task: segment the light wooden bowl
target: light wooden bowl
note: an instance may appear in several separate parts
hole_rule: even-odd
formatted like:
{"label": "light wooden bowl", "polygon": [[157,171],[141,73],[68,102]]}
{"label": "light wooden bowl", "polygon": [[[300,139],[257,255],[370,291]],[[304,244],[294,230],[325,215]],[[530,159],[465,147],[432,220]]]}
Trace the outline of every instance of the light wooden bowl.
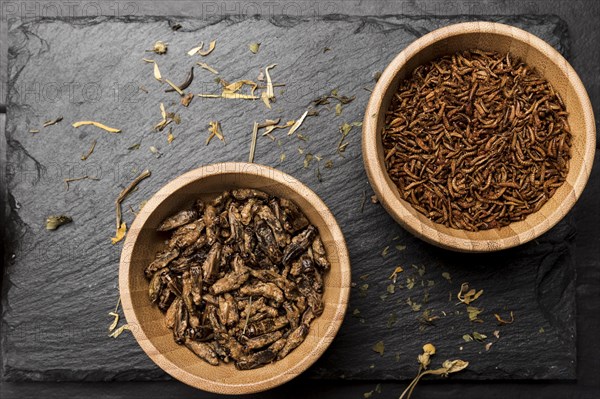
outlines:
{"label": "light wooden bowl", "polygon": [[[591,171],[595,150],[595,124],[593,112],[587,93],[578,75],[567,61],[551,46],[539,38],[520,29],[502,24],[487,22],[470,22],[453,25],[436,30],[418,39],[402,51],[387,67],[378,81],[368,103],[364,117],[362,145],[364,163],[369,180],[380,202],[391,216],[408,231],[425,241],[444,248],[465,252],[489,252],[513,247],[534,239],[549,230],[567,214],[583,191]],[[560,93],[569,114],[568,120],[572,133],[572,156],[566,181],[539,211],[526,217],[523,221],[515,222],[505,227],[474,232],[450,228],[432,221],[417,211],[399,195],[397,187],[389,177],[385,168],[381,135],[384,125],[385,114],[401,80],[405,79],[417,66],[442,56],[474,48],[512,54],[537,70]]]}
{"label": "light wooden bowl", "polygon": [[[287,382],[304,371],[320,357],[332,341],[342,322],[348,303],[351,277],[349,257],[343,235],[335,219],[327,207],[317,195],[296,179],[280,171],[261,165],[245,163],[220,163],[199,168],[184,174],[170,182],[160,190],[150,199],[137,216],[128,233],[121,256],[119,275],[120,296],[127,321],[132,327],[132,333],[142,348],[156,364],[176,379],[202,390],[225,394],[246,394],[266,390]],[[148,296],[148,282],[144,276],[143,270],[163,244],[164,237],[155,231],[163,219],[179,210],[192,205],[195,199],[212,199],[222,192],[234,188],[257,188],[270,194],[290,199],[300,207],[312,224],[318,228],[326,248],[331,267],[324,280],[324,313],[312,323],[306,340],[284,359],[258,369],[239,371],[231,363],[212,366],[204,362],[184,346],[176,345],[171,331],[165,325],[165,318],[158,308],[150,303]]]}

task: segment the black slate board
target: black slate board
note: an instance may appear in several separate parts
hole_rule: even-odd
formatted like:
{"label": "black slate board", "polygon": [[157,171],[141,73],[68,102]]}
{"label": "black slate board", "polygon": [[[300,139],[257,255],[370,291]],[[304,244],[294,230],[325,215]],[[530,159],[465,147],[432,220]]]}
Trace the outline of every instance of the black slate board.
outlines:
{"label": "black slate board", "polygon": [[[463,255],[437,249],[416,239],[396,225],[380,206],[369,201],[372,194],[363,169],[360,151],[360,128],[354,128],[347,139],[350,143],[343,158],[335,153],[341,123],[361,120],[375,72],[380,71],[406,45],[431,29],[470,19],[466,17],[404,17],[366,18],[335,16],[323,18],[228,18],[212,21],[155,18],[43,20],[17,22],[10,26],[8,118],[6,133],[6,180],[2,182],[10,208],[4,226],[8,250],[3,286],[2,345],[4,379],[13,380],[148,380],[168,377],[148,359],[128,333],[115,340],[107,338],[108,315],[117,299],[117,274],[120,245],[112,246],[109,239],[114,232],[114,198],[145,167],[154,173],[125,202],[135,207],[174,177],[197,166],[219,161],[246,161],[252,123],[267,118],[297,119],[315,98],[337,87],[341,93],[358,97],[336,117],[332,106],[321,108],[319,117],[308,117],[300,130],[308,142],[276,132],[282,146],[264,137],[259,139],[255,161],[283,169],[312,187],[330,207],[344,231],[350,252],[355,284],[347,317],[332,347],[309,372],[312,377],[359,379],[412,379],[416,369],[416,356],[425,342],[434,342],[438,348],[434,365],[448,358],[462,358],[471,362],[469,369],[455,378],[478,379],[575,379],[575,357],[573,227],[568,218],[537,241],[512,250],[490,255]],[[273,81],[287,85],[276,89],[277,101],[270,112],[259,102],[196,98],[188,109],[171,104],[179,99],[152,78],[152,68],[139,59],[150,56],[158,60],[163,76],[178,82],[195,60],[184,54],[198,43],[218,38],[217,49],[203,60],[220,71],[225,80],[256,79],[259,69],[274,62]],[[565,23],[554,17],[493,17],[489,19],[520,26],[548,41],[565,54],[569,48]],[[484,308],[483,324],[469,323],[464,305],[456,306],[455,294],[464,280],[486,291],[475,305]],[[175,141],[167,145],[166,134],[151,131],[160,118],[158,103],[181,114],[182,124],[174,127]],[[123,129],[123,134],[114,135],[91,128],[72,129],[69,123],[84,119],[99,120]],[[74,217],[74,223],[49,233],[42,228],[46,215],[63,212]],[[198,68],[191,92],[217,92],[214,76]],[[227,144],[216,141],[204,146],[208,121],[221,120]],[[304,169],[299,147],[324,159],[320,162],[321,182],[316,177],[317,162]],[[493,347],[486,351],[483,343],[463,342],[462,335],[476,331],[486,334]],[[144,52],[157,39],[170,43],[169,53],[163,57]],[[394,293],[387,293],[389,275],[398,264],[404,267]],[[497,327],[492,313],[500,312],[505,318],[512,309],[517,320],[512,325]],[[423,326],[416,318],[427,308],[440,317],[433,326]],[[28,131],[61,114],[65,121],[33,135]],[[62,179],[89,174],[102,180],[75,182],[67,192]],[[94,138],[99,141],[94,153],[86,163],[79,160]],[[381,339],[386,347],[382,357],[370,348]],[[250,54],[247,44],[261,41],[260,54]],[[417,313],[405,302],[408,298],[423,307]],[[158,159],[148,150],[153,145],[164,155]],[[175,33],[169,26],[178,21],[183,27]],[[141,142],[140,150],[128,151],[127,147]],[[128,210],[124,216],[129,225],[134,217]],[[323,168],[329,158],[335,163],[332,169]],[[407,278],[414,279],[414,288],[407,288]],[[148,88],[149,95],[137,89],[139,84]],[[388,256],[381,255],[386,246],[390,246]],[[499,329],[500,340],[491,334]],[[447,271],[452,281],[441,276]]]}

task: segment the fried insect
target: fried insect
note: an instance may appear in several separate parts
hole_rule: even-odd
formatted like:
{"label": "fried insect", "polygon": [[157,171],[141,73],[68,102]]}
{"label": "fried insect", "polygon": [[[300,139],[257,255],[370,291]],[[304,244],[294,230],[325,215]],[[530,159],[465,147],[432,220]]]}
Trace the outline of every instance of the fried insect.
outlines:
{"label": "fried insect", "polygon": [[203,360],[210,364],[215,366],[219,365],[219,359],[216,352],[211,345],[203,342],[198,342],[193,340],[187,337],[184,342],[185,346],[187,347],[199,357]]}
{"label": "fried insect", "polygon": [[325,248],[317,230],[294,203],[288,200],[270,196],[261,190],[245,188],[222,193],[211,201],[197,200],[191,209],[181,211],[163,221],[157,230],[166,234],[165,249],[159,251],[144,272],[149,281],[148,290],[149,299],[165,313],[165,324],[172,332],[176,342],[187,347],[201,359],[212,365],[231,362],[240,370],[250,370],[283,358],[301,344],[307,336],[311,322],[323,312],[323,274],[331,267]]}
{"label": "fried insect", "polygon": [[168,231],[180,227],[189,223],[196,219],[198,215],[198,211],[191,209],[193,210],[185,210],[181,211],[174,215],[165,219],[157,229],[159,231]]}

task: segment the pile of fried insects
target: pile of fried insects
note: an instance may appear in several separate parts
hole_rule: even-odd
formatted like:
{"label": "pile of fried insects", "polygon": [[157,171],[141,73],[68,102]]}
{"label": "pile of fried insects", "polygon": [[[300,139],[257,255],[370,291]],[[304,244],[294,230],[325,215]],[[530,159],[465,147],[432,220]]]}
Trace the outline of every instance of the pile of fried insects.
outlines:
{"label": "pile of fried insects", "polygon": [[192,208],[181,211],[163,221],[157,230],[169,234],[165,247],[144,271],[149,281],[149,297],[165,313],[167,327],[172,329],[175,341],[184,345],[210,365],[233,362],[239,370],[253,369],[284,358],[304,341],[308,334],[311,322],[323,312],[323,277],[330,266],[323,243],[316,228],[293,202],[253,189],[238,189],[225,192],[209,202],[197,200]]}

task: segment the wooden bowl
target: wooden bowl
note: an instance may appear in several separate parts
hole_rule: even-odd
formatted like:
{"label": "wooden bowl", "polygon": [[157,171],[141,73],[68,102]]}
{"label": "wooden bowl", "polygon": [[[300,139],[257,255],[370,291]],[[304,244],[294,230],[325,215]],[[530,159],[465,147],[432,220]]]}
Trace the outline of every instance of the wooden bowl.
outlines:
{"label": "wooden bowl", "polygon": [[[402,51],[387,67],[378,81],[368,103],[364,117],[362,145],[364,163],[369,180],[380,202],[391,216],[402,226],[417,237],[440,247],[465,252],[486,252],[500,250],[519,245],[534,239],[544,233],[560,221],[573,206],[583,191],[591,171],[595,150],[595,125],[592,107],[586,91],[579,77],[569,63],[551,46],[539,38],[520,29],[502,24],[487,22],[470,22],[453,25],[436,30],[418,39]],[[572,133],[572,157],[566,181],[539,211],[526,217],[523,221],[515,222],[505,227],[474,232],[450,228],[433,222],[402,199],[395,184],[388,176],[384,163],[384,154],[381,138],[385,116],[392,98],[400,83],[418,66],[439,57],[474,48],[512,54],[537,70],[554,88],[561,96],[569,113],[568,120]]]}
{"label": "wooden bowl", "polygon": [[[132,333],[142,348],[157,365],[176,379],[202,390],[225,394],[243,394],[263,391],[287,382],[304,371],[320,357],[332,341],[340,327],[347,307],[351,277],[349,257],[343,235],[335,219],[327,207],[317,195],[296,179],[280,171],[261,165],[245,163],[219,163],[195,169],[176,178],[161,189],[150,199],[137,216],[128,233],[120,259],[119,281],[121,301],[127,321],[132,327]],[[148,284],[143,271],[163,244],[164,237],[155,231],[163,219],[181,209],[191,206],[196,199],[210,200],[222,192],[234,188],[257,188],[270,194],[290,199],[300,207],[312,224],[318,228],[332,268],[325,276],[324,303],[324,313],[312,322],[307,339],[284,359],[258,369],[239,371],[231,363],[212,366],[204,362],[184,346],[176,344],[171,331],[165,325],[165,317],[156,306],[151,304],[148,295]]]}

